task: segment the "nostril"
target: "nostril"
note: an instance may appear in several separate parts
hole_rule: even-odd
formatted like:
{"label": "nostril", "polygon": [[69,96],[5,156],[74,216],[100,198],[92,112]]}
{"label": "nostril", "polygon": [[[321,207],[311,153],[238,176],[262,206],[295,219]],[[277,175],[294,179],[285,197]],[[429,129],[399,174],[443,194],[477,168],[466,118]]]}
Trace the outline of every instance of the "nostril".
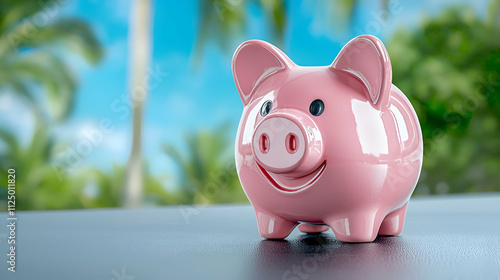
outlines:
{"label": "nostril", "polygon": [[295,134],[291,133],[289,133],[286,138],[285,143],[286,148],[288,152],[288,153],[293,154],[297,151],[299,143],[298,142],[298,138]]}
{"label": "nostril", "polygon": [[267,154],[269,152],[270,142],[269,138],[267,134],[263,133],[260,137],[259,140],[260,151],[265,154]]}

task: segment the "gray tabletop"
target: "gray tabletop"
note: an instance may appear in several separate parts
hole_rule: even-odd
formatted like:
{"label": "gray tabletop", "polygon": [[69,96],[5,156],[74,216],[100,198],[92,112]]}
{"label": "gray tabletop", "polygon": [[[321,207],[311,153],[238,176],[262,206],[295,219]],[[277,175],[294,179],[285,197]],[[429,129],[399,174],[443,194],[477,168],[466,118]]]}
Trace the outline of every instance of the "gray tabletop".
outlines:
{"label": "gray tabletop", "polygon": [[[411,199],[402,236],[377,238],[374,243],[358,244],[348,244],[337,241],[331,231],[320,235],[306,235],[295,230],[285,241],[264,240],[259,236],[253,211],[249,205],[200,207],[188,206],[179,206],[134,210],[123,210],[119,209],[27,212],[17,213],[16,252],[16,273],[7,272],[7,227],[3,226],[0,232],[0,279],[136,279],[369,279],[500,279],[500,194],[465,196],[461,195]],[[0,218],[7,223],[7,213],[1,213]]]}

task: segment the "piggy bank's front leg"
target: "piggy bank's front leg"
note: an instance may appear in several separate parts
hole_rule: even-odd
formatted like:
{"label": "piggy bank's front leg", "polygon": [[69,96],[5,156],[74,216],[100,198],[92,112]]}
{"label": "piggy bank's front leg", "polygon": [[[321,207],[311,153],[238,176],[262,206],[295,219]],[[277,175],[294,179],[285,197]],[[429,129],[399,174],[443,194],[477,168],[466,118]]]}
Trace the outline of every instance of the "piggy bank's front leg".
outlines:
{"label": "piggy bank's front leg", "polygon": [[259,209],[255,209],[257,220],[258,227],[260,235],[265,238],[270,239],[281,239],[286,238],[297,225],[297,222],[293,222],[285,219],[276,215],[270,213]]}
{"label": "piggy bank's front leg", "polygon": [[377,235],[382,219],[377,215],[375,211],[361,211],[359,212],[353,213],[346,215],[333,217],[327,220],[327,224],[331,227],[338,240],[345,242],[370,242],[374,241]]}

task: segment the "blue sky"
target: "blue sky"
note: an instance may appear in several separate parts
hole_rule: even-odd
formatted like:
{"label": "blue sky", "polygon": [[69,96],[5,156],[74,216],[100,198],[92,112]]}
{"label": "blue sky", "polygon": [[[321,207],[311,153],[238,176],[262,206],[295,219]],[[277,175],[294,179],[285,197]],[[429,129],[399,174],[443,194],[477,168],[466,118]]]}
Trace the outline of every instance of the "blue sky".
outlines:
{"label": "blue sky", "polygon": [[[203,52],[201,64],[196,70],[191,61],[198,30],[199,1],[165,1],[155,0],[154,5],[153,51],[151,67],[167,75],[152,89],[147,103],[144,124],[144,153],[154,174],[171,173],[175,168],[172,163],[160,150],[161,143],[171,143],[183,149],[183,136],[186,132],[212,128],[226,121],[230,122],[232,128],[231,133],[235,135],[242,108],[232,77],[230,64],[232,52],[240,43],[248,39],[272,40],[262,14],[255,6],[249,5],[247,34],[234,40],[231,52],[223,54],[214,43],[208,43]],[[58,12],[59,17],[69,16],[83,18],[92,25],[107,54],[103,61],[95,67],[90,66],[79,58],[72,56],[66,56],[80,80],[75,109],[69,120],[56,128],[57,135],[69,143],[79,143],[84,131],[95,128],[102,119],[109,119],[115,128],[113,132],[105,135],[103,142],[93,148],[92,153],[82,159],[81,166],[96,166],[104,170],[110,170],[113,163],[125,164],[130,146],[131,124],[131,115],[111,109],[127,95],[128,40],[130,1],[123,0],[93,1],[83,1],[69,0]],[[488,1],[426,1],[401,1],[397,10],[387,22],[378,19],[381,9],[378,1],[360,1],[351,25],[343,29],[330,19],[337,16],[324,6],[331,1],[289,1],[287,6],[288,22],[285,33],[284,50],[297,64],[307,66],[330,64],[342,46],[354,36],[366,33],[378,36],[384,41],[398,28],[413,28],[425,17],[439,13],[447,5],[465,3],[472,6],[478,14],[485,15]],[[18,127],[21,139],[28,140],[31,130],[29,111],[21,117],[11,118],[5,117],[2,123],[12,127]],[[7,116],[14,106],[19,111],[22,105],[3,98],[0,102],[0,113]]]}

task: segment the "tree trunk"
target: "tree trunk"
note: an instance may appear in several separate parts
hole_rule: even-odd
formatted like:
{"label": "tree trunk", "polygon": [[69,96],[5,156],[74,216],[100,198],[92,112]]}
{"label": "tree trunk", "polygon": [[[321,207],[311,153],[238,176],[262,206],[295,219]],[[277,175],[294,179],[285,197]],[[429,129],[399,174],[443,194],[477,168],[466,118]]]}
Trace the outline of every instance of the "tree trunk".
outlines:
{"label": "tree trunk", "polygon": [[148,94],[147,75],[147,68],[149,63],[151,47],[150,35],[151,21],[151,0],[134,0],[131,8],[129,46],[130,59],[129,62],[130,96],[133,108],[133,116],[132,143],[130,155],[127,166],[123,195],[123,207],[130,208],[135,208],[140,207],[142,203],[143,191],[142,159],[141,155],[142,141],[142,119],[144,104],[146,98]]}

